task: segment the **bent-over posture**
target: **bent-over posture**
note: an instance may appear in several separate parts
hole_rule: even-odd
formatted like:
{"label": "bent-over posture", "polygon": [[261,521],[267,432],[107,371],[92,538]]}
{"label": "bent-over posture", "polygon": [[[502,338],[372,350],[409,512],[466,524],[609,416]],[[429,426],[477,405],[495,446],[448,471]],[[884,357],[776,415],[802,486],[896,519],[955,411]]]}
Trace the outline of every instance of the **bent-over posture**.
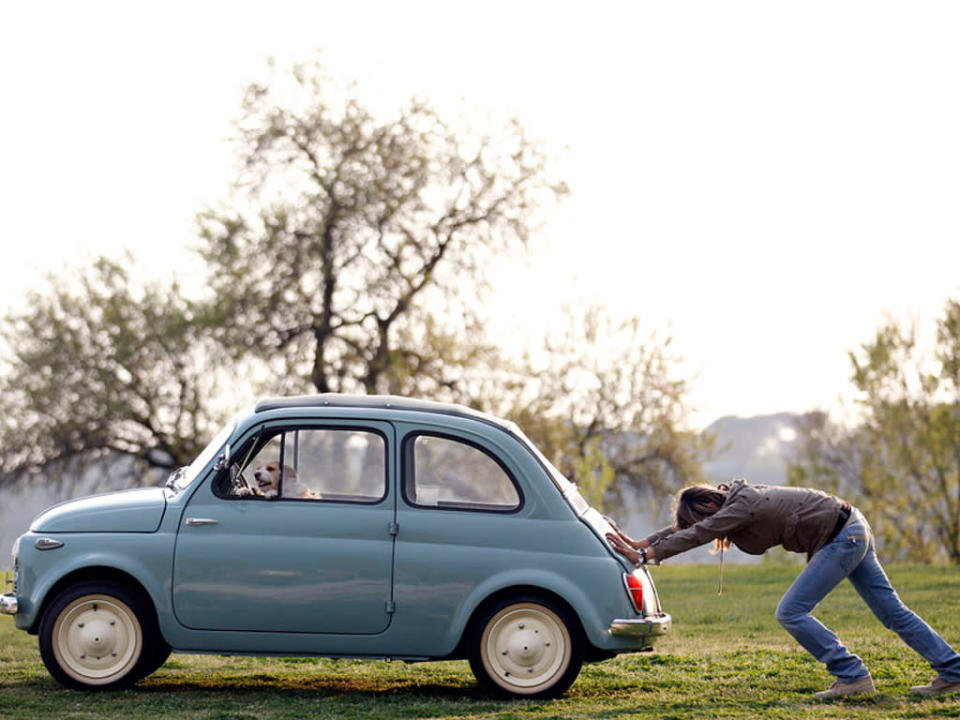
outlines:
{"label": "bent-over posture", "polygon": [[775,612],[780,624],[837,679],[829,689],[816,693],[817,698],[875,692],[873,681],[861,658],[849,651],[832,632],[809,613],[846,576],[877,618],[924,658],[939,675],[929,684],[912,688],[912,692],[931,696],[960,690],[960,656],[929,625],[902,603],[877,559],[873,533],[865,517],[850,504],[830,494],[814,489],[752,485],[738,479],[728,485],[712,486],[701,485],[684,488],[676,499],[675,524],[640,540],[633,540],[615,527],[616,533],[607,536],[615,548],[635,563],[660,561],[714,540],[718,550],[732,543],[748,554],[760,554],[779,544],[789,551],[807,553],[808,564],[785,593]]}

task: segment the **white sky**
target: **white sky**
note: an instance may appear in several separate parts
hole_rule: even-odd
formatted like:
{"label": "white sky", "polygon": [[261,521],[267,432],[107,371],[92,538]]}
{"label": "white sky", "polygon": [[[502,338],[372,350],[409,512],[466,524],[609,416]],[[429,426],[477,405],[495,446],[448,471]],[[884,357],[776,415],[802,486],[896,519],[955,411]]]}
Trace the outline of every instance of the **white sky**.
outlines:
{"label": "white sky", "polygon": [[192,218],[202,204],[219,198],[231,176],[232,154],[226,142],[244,83],[262,71],[265,56],[297,60],[322,47],[329,68],[390,104],[423,93],[443,109],[464,101],[497,117],[513,113],[560,155],[559,171],[574,192],[537,241],[542,253],[530,267],[501,271],[497,326],[511,339],[556,317],[560,304],[597,299],[619,314],[639,314],[651,329],[671,328],[685,374],[693,375],[698,424],[725,414],[750,414],[828,406],[848,388],[848,350],[867,340],[886,312],[932,324],[948,297],[960,297],[960,5],[953,2],[657,2],[587,3],[320,2],[298,3],[13,3],[0,4],[0,240],[6,273],[0,287],[0,311],[15,306],[44,273],[79,258],[131,248],[143,272],[169,274],[194,240]]}

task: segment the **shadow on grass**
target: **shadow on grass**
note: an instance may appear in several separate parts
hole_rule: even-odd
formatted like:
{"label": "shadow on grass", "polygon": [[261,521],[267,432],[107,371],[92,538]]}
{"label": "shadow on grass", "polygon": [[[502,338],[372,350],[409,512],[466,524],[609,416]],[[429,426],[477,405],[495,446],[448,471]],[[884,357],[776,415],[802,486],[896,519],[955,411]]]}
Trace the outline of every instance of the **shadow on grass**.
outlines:
{"label": "shadow on grass", "polygon": [[151,694],[159,693],[226,694],[233,696],[263,694],[290,696],[340,696],[414,698],[440,700],[451,699],[484,702],[505,702],[492,697],[477,686],[462,686],[437,682],[378,682],[374,679],[358,678],[278,678],[271,676],[244,676],[206,680],[182,680],[170,678],[155,678],[146,680],[131,688],[132,692]]}
{"label": "shadow on grass", "polygon": [[[307,717],[319,720],[387,720],[394,717],[489,720],[505,718],[535,720],[574,717],[586,720],[619,717],[653,720],[683,720],[707,717],[750,719],[765,717],[804,720],[815,718],[913,718],[957,717],[957,705],[883,694],[818,702],[801,692],[785,692],[777,697],[761,691],[736,697],[670,691],[652,688],[615,693],[579,692],[575,686],[560,700],[501,700],[488,696],[477,685],[434,679],[418,682],[371,678],[278,677],[267,674],[203,678],[191,677],[153,677],[126,691],[92,693],[63,690],[51,680],[32,679],[3,686],[21,697],[6,696],[10,717],[27,717],[43,720],[73,716],[82,699],[84,711],[95,716],[153,718],[161,719],[191,717],[206,720],[266,720]],[[6,715],[3,696],[0,692],[0,716]]]}
{"label": "shadow on grass", "polygon": [[75,691],[63,688],[49,678],[23,678],[0,686],[0,717],[7,717],[7,711],[18,711],[9,717],[60,718],[71,716],[82,703],[84,712],[112,717],[171,718],[188,716],[210,720],[258,720],[262,718],[308,717],[322,719],[422,717],[442,718],[455,717],[498,718],[512,715],[513,708],[522,713],[548,710],[552,701],[521,701],[499,700],[484,693],[478,686],[433,680],[410,682],[370,678],[278,677],[268,675],[214,677],[151,677],[126,690],[101,692]]}

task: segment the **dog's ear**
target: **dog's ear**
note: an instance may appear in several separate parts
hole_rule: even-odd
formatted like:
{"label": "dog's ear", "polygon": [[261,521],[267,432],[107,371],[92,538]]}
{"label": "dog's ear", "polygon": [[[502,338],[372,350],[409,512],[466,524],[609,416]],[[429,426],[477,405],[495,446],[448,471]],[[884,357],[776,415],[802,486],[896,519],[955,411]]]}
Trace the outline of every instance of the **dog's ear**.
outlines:
{"label": "dog's ear", "polygon": [[284,465],[283,480],[297,480],[298,478],[297,472],[294,469],[294,468],[288,465]]}

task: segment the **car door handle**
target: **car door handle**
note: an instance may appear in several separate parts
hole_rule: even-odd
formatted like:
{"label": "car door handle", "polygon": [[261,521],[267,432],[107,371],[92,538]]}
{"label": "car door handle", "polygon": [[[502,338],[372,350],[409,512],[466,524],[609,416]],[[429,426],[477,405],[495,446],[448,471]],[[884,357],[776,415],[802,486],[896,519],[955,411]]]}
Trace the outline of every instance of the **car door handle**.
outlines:
{"label": "car door handle", "polygon": [[218,520],[210,518],[186,518],[185,525],[192,526],[214,525],[218,524]]}

